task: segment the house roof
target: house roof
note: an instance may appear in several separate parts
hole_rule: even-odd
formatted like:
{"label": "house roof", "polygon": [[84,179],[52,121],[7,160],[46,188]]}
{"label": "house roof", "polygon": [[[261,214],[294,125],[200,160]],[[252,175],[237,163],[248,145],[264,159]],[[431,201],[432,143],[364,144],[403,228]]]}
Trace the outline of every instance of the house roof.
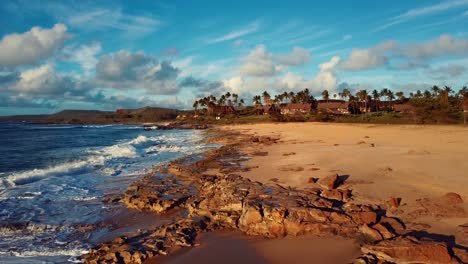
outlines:
{"label": "house roof", "polygon": [[348,108],[349,104],[348,102],[343,102],[335,101],[333,102],[319,102],[317,106],[317,109],[329,109]]}
{"label": "house roof", "polygon": [[290,103],[288,104],[281,104],[280,107],[281,109],[296,110],[310,110],[312,106],[312,104],[310,103]]}

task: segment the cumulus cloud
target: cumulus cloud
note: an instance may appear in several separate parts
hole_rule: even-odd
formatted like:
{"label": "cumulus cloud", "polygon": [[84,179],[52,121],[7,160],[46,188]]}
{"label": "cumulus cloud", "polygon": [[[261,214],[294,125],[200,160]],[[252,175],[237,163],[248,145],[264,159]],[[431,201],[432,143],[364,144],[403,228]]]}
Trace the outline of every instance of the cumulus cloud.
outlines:
{"label": "cumulus cloud", "polygon": [[279,70],[278,66],[274,63],[273,59],[273,55],[267,51],[265,45],[258,45],[255,49],[250,52],[247,56],[243,58],[243,64],[240,69],[241,74],[249,76],[255,76],[259,77],[272,76],[276,74]]}
{"label": "cumulus cloud", "polygon": [[132,53],[132,52],[122,50],[115,53],[108,54],[100,57],[96,67],[96,78],[97,84],[104,86],[108,88],[125,89],[129,88],[136,89],[144,89],[148,92],[154,94],[173,94],[177,92],[178,88],[176,80],[179,74],[180,70],[167,61],[158,62],[154,57],[141,52]]}
{"label": "cumulus cloud", "polygon": [[349,70],[353,71],[360,70],[365,70],[375,68],[387,64],[388,61],[387,52],[395,49],[397,46],[396,42],[392,41],[387,41],[379,44],[373,47],[366,49],[355,49],[351,51],[349,58],[341,63],[340,68],[344,70]]}
{"label": "cumulus cloud", "polygon": [[444,55],[450,55],[463,54],[468,52],[468,39],[456,39],[449,35],[443,34],[439,38],[432,40],[419,44],[414,44],[406,46],[401,48],[401,54],[406,57],[420,59],[425,59],[432,58]]}
{"label": "cumulus cloud", "polygon": [[[340,63],[339,68],[346,71],[355,71],[373,69],[384,66],[396,69],[413,69],[423,67],[427,67],[427,61],[438,57],[454,55],[464,55],[468,53],[468,39],[456,39],[449,35],[441,35],[440,37],[425,42],[402,45],[394,41],[387,41],[380,43],[375,46],[365,49],[356,49],[352,50],[348,58]],[[396,66],[389,63],[393,58],[399,63]]]}
{"label": "cumulus cloud", "polygon": [[102,48],[101,49],[101,44],[97,42],[98,43],[94,43],[86,45],[81,45],[77,47],[66,47],[63,52],[63,56],[65,60],[77,63],[82,67],[83,72],[87,75],[91,74],[94,70],[98,61],[97,55],[101,52]]}
{"label": "cumulus cloud", "polygon": [[227,79],[223,81],[223,85],[228,88],[233,92],[236,93],[240,94],[245,92],[245,79],[240,76],[234,76],[234,77]]}
{"label": "cumulus cloud", "polygon": [[294,47],[291,53],[284,54],[280,54],[275,56],[276,61],[280,64],[291,66],[305,65],[306,64],[311,61],[311,56],[309,51],[303,48],[299,47]]}
{"label": "cumulus cloud", "polygon": [[247,76],[258,77],[264,77],[273,76],[279,73],[288,66],[294,66],[305,65],[311,60],[311,56],[308,50],[300,47],[294,47],[290,53],[280,54],[274,55],[266,50],[265,45],[257,45],[249,54],[242,59],[243,63],[240,68],[240,74]]}
{"label": "cumulus cloud", "polygon": [[341,58],[337,56],[333,56],[330,61],[320,64],[319,67],[320,70],[316,77],[307,83],[308,88],[312,91],[318,92],[324,90],[333,91],[336,89],[337,81],[336,69],[341,60]]}
{"label": "cumulus cloud", "polygon": [[0,66],[14,66],[34,64],[52,55],[70,36],[67,32],[67,27],[63,24],[56,24],[50,29],[44,29],[40,27],[34,27],[30,30],[24,33],[18,34],[16,33],[4,36],[0,42]]}

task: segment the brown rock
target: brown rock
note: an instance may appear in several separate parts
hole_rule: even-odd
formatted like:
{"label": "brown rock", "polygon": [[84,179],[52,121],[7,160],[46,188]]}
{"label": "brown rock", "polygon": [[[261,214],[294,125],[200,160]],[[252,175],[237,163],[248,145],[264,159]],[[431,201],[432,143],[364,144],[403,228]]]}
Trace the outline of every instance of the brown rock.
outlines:
{"label": "brown rock", "polygon": [[390,230],[394,233],[399,234],[403,234],[406,228],[404,224],[402,222],[395,218],[389,217],[382,217],[380,221],[380,223],[384,225]]}
{"label": "brown rock", "polygon": [[372,228],[367,225],[363,225],[359,227],[359,231],[368,238],[372,240],[373,241],[378,241],[383,239],[382,235],[375,229]]}
{"label": "brown rock", "polygon": [[454,247],[455,248],[452,248],[453,251],[455,256],[461,261],[464,263],[468,263],[468,251],[467,249]]}
{"label": "brown rock", "polygon": [[401,202],[401,198],[393,197],[392,197],[389,202],[389,206],[392,208],[397,208],[399,207]]}
{"label": "brown rock", "polygon": [[258,208],[251,206],[244,206],[245,209],[241,216],[239,220],[239,224],[240,226],[244,226],[246,227],[252,224],[254,224],[262,222],[262,216]]}
{"label": "brown rock", "polygon": [[365,212],[361,212],[355,213],[355,216],[357,217],[354,218],[357,222],[361,224],[365,224],[369,225],[377,223],[378,216],[376,212],[372,211],[369,211]]}
{"label": "brown rock", "polygon": [[329,190],[334,189],[338,187],[339,179],[337,174],[333,174],[335,175],[332,175],[319,179],[317,183],[324,188],[329,189]]}
{"label": "brown rock", "polygon": [[453,204],[460,204],[464,202],[460,195],[456,193],[452,192],[448,192],[450,193],[446,193],[442,198],[447,204],[455,205]]}
{"label": "brown rock", "polygon": [[336,189],[331,189],[333,190],[324,190],[321,194],[321,196],[326,198],[335,200],[342,201],[343,199],[343,195],[341,191]]}
{"label": "brown rock", "polygon": [[369,253],[375,255],[380,259],[387,261],[398,263],[451,263],[452,259],[447,246],[445,243],[430,241],[422,241],[412,238],[404,237],[400,237],[390,240],[384,240],[374,245],[363,246],[361,249],[364,253]]}
{"label": "brown rock", "polygon": [[395,235],[384,225],[380,223],[378,223],[372,226],[372,228],[376,230],[381,234],[384,239],[389,239],[395,237]]}

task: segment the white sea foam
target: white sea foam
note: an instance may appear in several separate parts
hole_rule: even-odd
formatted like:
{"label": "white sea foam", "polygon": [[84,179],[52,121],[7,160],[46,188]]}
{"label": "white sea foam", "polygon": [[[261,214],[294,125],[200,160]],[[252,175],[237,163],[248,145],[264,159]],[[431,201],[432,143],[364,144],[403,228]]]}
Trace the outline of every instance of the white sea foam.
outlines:
{"label": "white sea foam", "polygon": [[77,248],[68,249],[64,249],[56,248],[58,249],[45,248],[41,249],[41,248],[36,249],[38,250],[28,250],[20,252],[21,251],[13,251],[15,250],[7,251],[0,251],[0,255],[7,256],[23,257],[54,256],[79,256],[87,253],[89,251],[88,250]]}

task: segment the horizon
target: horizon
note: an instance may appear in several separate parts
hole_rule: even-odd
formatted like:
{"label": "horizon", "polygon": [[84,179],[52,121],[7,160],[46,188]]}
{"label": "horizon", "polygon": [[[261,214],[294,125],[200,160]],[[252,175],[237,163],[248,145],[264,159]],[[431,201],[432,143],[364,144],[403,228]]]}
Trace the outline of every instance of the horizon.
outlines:
{"label": "horizon", "polygon": [[335,94],[345,88],[352,91],[388,88],[394,91],[412,92],[429,89],[434,85],[449,86],[456,90],[468,85],[468,0],[410,2],[406,1],[394,1],[390,3],[363,1],[356,3],[337,1],[319,4],[302,1],[263,4],[259,1],[224,3],[213,1],[194,2],[172,1],[117,1],[110,4],[106,1],[64,2],[4,1],[0,7],[3,25],[0,29],[0,116],[13,115],[48,114],[70,109],[113,111],[120,108],[162,107],[184,110],[191,109],[194,100],[212,93],[216,96],[226,92],[237,93],[250,106],[252,97],[266,91],[273,95],[285,91],[298,91],[308,88],[315,97],[319,98],[323,89]]}

